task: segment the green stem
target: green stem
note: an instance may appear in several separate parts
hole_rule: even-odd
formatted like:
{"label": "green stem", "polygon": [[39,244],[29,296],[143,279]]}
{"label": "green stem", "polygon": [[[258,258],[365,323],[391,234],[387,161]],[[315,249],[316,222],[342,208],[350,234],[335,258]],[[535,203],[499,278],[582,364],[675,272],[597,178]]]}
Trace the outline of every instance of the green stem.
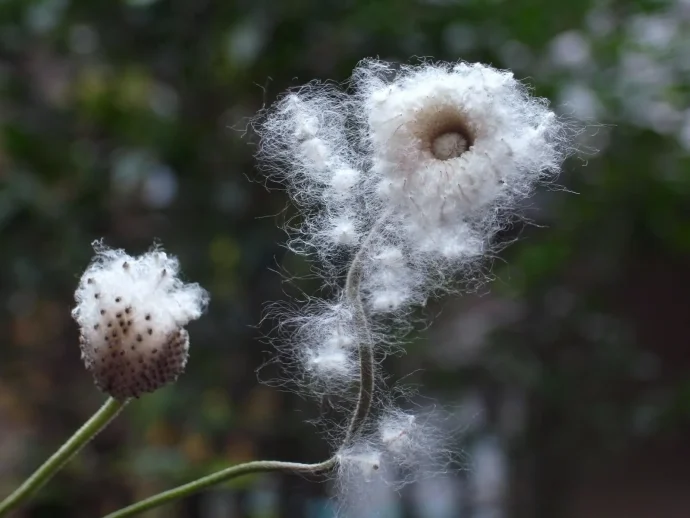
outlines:
{"label": "green stem", "polygon": [[[360,289],[364,259],[371,243],[376,237],[386,221],[388,214],[384,214],[373,226],[352,261],[346,279],[345,296],[353,306],[357,327],[363,331],[358,348],[360,368],[359,391],[358,399],[343,443],[346,448],[359,433],[371,411],[375,386],[375,370],[373,340]],[[275,471],[303,474],[317,474],[334,469],[339,459],[335,456],[319,464],[306,464],[275,461],[254,461],[234,466],[153,496],[107,515],[103,518],[125,518],[185,497],[214,485],[225,482],[233,478],[249,474]]]}
{"label": "green stem", "polygon": [[373,340],[360,289],[364,257],[371,243],[376,237],[387,219],[387,212],[375,223],[350,264],[346,280],[345,295],[354,308],[354,315],[357,327],[361,330],[363,338],[358,345],[360,375],[359,380],[359,394],[356,406],[351,419],[343,445],[348,446],[357,435],[365,422],[372,407],[375,384],[375,369],[373,345]]}
{"label": "green stem", "polygon": [[122,518],[132,516],[175,500],[180,499],[207,488],[239,476],[256,473],[280,471],[303,474],[315,474],[332,469],[336,465],[335,457],[324,462],[316,464],[308,464],[272,461],[254,461],[234,466],[153,496],[107,515],[103,518]]}
{"label": "green stem", "polygon": [[0,503],[0,517],[5,516],[19,506],[38,490],[76,454],[90,440],[108,424],[121,410],[127,401],[119,401],[110,397],[97,412],[39,468],[17,489]]}

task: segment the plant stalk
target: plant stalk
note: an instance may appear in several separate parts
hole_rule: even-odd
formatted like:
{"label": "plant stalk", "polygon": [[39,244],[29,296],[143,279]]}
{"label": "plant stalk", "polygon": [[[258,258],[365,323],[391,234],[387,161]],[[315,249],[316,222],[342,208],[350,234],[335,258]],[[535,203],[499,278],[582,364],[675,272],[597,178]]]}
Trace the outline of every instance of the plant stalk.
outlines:
{"label": "plant stalk", "polygon": [[361,294],[360,288],[363,271],[363,260],[369,246],[384,224],[388,215],[384,214],[373,226],[352,261],[346,278],[345,295],[354,308],[356,324],[362,335],[358,346],[360,369],[359,396],[343,445],[347,447],[357,435],[368,416],[372,406],[375,387],[375,369],[372,334]]}
{"label": "plant stalk", "polygon": [[[358,401],[354,410],[343,445],[346,448],[358,434],[370,413],[375,386],[375,368],[373,348],[373,339],[360,290],[364,257],[369,246],[385,222],[387,215],[383,215],[374,225],[352,261],[346,279],[345,296],[354,307],[356,326],[363,331],[358,348],[360,365],[360,381]],[[167,491],[158,494],[107,515],[102,518],[126,518],[185,497],[215,485],[243,475],[266,472],[282,472],[298,474],[319,474],[333,469],[338,463],[337,455],[321,463],[308,464],[274,461],[253,461],[233,466]]]}
{"label": "plant stalk", "polygon": [[207,488],[227,481],[233,478],[247,474],[280,471],[301,474],[315,474],[332,469],[337,463],[334,457],[324,462],[316,464],[307,464],[273,461],[256,461],[240,464],[215,473],[178,487],[158,494],[107,515],[103,518],[123,518],[135,515],[148,510],[185,497]]}
{"label": "plant stalk", "polygon": [[0,517],[5,516],[10,512],[18,507],[27,500],[37,491],[56,473],[68,462],[97,434],[111,421],[115,418],[128,401],[119,401],[111,397],[102,406],[93,416],[20,486],[0,503]]}

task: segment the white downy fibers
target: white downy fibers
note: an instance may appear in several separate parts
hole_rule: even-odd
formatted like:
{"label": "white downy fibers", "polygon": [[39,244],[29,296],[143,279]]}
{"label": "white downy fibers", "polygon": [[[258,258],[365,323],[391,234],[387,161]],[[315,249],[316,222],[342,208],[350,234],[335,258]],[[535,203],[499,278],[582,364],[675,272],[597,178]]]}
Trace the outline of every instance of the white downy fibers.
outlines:
{"label": "white downy fibers", "polygon": [[[308,211],[303,232],[295,242],[308,245],[301,249],[329,259],[337,247],[357,245],[376,219],[385,211],[399,238],[404,237],[410,254],[425,255],[424,261],[470,262],[485,251],[482,245],[501,223],[497,216],[531,193],[537,181],[553,178],[567,152],[565,125],[549,110],[547,100],[531,97],[526,86],[514,78],[513,73],[477,63],[427,63],[395,66],[375,60],[363,60],[354,70],[349,94],[328,83],[313,82],[281,98],[274,109],[266,111],[257,128],[262,137],[260,153],[268,160],[268,168],[282,176],[298,204],[321,209]],[[458,240],[458,227],[468,242],[456,246],[448,241]]]}
{"label": "white downy fibers", "polygon": [[80,339],[82,358],[100,389],[120,400],[151,392],[175,380],[184,369],[188,357],[189,337],[184,325],[200,317],[207,304],[209,294],[197,284],[185,284],[179,278],[179,265],[177,259],[157,249],[138,257],[131,257],[121,250],[109,249],[97,241],[94,245],[96,255],[84,273],[75,294],[77,304],[72,313],[80,328]]}
{"label": "white downy fibers", "polygon": [[[366,361],[358,366],[362,350],[374,349],[373,369],[396,342],[397,335],[409,328],[411,307],[425,303],[429,295],[451,289],[457,273],[470,274],[469,268],[492,250],[491,240],[520,201],[531,194],[538,183],[555,177],[568,153],[568,127],[549,109],[547,100],[530,96],[529,89],[509,72],[481,64],[423,62],[418,65],[393,65],[369,58],[356,66],[347,92],[331,83],[312,82],[281,97],[273,108],[264,111],[256,127],[261,137],[260,153],[268,171],[283,181],[302,212],[303,225],[292,235],[291,249],[320,259],[323,281],[336,292],[334,308],[347,308],[346,320],[327,311],[316,311],[294,317],[293,351],[313,381],[299,386],[313,388],[322,397],[325,388],[340,394],[367,373]],[[443,464],[442,442],[431,424],[394,407],[386,395],[374,394],[365,420],[338,448],[341,489],[367,486],[374,478],[404,473],[402,483],[412,480],[419,469],[433,471],[432,463]],[[375,375],[377,391],[384,386],[380,375]],[[329,305],[322,301],[309,306],[321,309]]]}
{"label": "white downy fibers", "polygon": [[513,197],[528,194],[534,182],[558,169],[562,156],[560,145],[561,125],[543,100],[529,97],[524,86],[513,78],[513,74],[479,64],[462,63],[403,67],[393,83],[381,79],[382,64],[368,62],[361,68],[355,78],[369,130],[368,134],[375,172],[380,176],[379,191],[387,202],[401,207],[412,215],[413,222],[428,227],[455,225],[471,214],[488,206],[506,203]]}

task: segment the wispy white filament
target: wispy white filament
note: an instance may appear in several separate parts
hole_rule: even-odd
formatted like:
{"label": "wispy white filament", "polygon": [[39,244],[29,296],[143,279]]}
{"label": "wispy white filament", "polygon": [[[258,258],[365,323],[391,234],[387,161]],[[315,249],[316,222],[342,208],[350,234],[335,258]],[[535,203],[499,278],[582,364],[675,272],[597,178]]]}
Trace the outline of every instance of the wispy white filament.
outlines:
{"label": "wispy white filament", "polygon": [[[324,210],[310,211],[299,243],[307,244],[305,250],[329,259],[333,247],[357,244],[382,211],[390,210],[389,225],[407,241],[408,253],[427,262],[441,258],[458,262],[473,261],[482,251],[482,244],[501,223],[495,216],[532,192],[536,181],[553,178],[567,152],[565,127],[543,99],[531,97],[527,88],[510,73],[477,63],[423,63],[417,66],[394,66],[375,60],[364,60],[354,70],[349,93],[328,84],[314,82],[283,97],[257,127],[262,136],[261,153],[284,178],[299,204],[319,204]],[[454,228],[468,226],[462,234],[472,243],[455,246],[448,242],[461,240]],[[433,233],[438,239],[422,238]]]}
{"label": "wispy white filament", "polygon": [[80,328],[82,358],[93,375],[97,385],[104,391],[119,399],[138,396],[175,380],[185,367],[188,355],[189,338],[184,326],[192,320],[199,318],[207,305],[209,294],[197,284],[184,284],[179,277],[179,262],[158,248],[137,258],[127,255],[124,251],[109,249],[97,241],[94,245],[96,255],[84,273],[75,294],[76,306],[72,313]]}
{"label": "wispy white filament", "polygon": [[[510,73],[483,64],[425,62],[418,65],[393,65],[375,60],[363,60],[355,69],[347,92],[330,83],[313,82],[287,94],[263,114],[256,128],[261,136],[260,152],[270,173],[277,173],[302,211],[303,224],[291,241],[293,251],[318,257],[326,286],[335,289],[337,304],[316,303],[311,306],[319,309],[291,318],[294,351],[311,383],[300,385],[315,388],[318,395],[351,386],[360,376],[357,351],[362,341],[373,335],[378,357],[382,357],[408,327],[411,307],[424,303],[431,294],[450,289],[456,273],[472,275],[471,267],[491,250],[491,239],[518,202],[531,194],[539,181],[553,179],[568,152],[566,127],[550,109],[546,100],[531,96],[528,89]],[[387,397],[376,397],[368,424],[338,451],[343,485],[364,484],[385,472],[387,478],[402,469],[408,482],[410,473],[439,460],[439,437],[429,423],[386,404]],[[342,286],[343,273],[356,263],[357,300]],[[359,299],[365,304],[366,321],[353,319]]]}

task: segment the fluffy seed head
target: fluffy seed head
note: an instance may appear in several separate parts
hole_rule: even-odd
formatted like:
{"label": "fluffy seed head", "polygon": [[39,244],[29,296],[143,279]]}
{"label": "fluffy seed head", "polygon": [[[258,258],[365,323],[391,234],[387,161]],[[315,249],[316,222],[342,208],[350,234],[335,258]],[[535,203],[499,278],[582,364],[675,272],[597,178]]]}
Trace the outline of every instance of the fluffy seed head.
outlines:
{"label": "fluffy seed head", "polygon": [[201,315],[208,302],[208,293],[197,284],[185,284],[178,278],[179,266],[177,259],[157,249],[138,257],[131,257],[121,250],[112,250],[95,241],[96,255],[84,273],[75,293],[76,306],[71,314],[80,327],[81,356],[87,368],[93,375],[96,385],[103,391],[120,400],[151,392],[175,380],[184,369],[188,358],[189,336],[184,326]]}
{"label": "fluffy seed head", "polygon": [[322,342],[318,342],[315,346],[306,351],[306,368],[321,378],[336,377],[352,377],[354,368],[352,345],[354,341],[352,337],[340,331],[334,331],[331,336]]}
{"label": "fluffy seed head", "polygon": [[380,451],[365,443],[363,443],[341,450],[337,455],[341,472],[350,475],[358,476],[362,477],[365,482],[369,482],[376,476],[378,476],[382,466],[382,456]]}
{"label": "fluffy seed head", "polygon": [[[303,224],[292,237],[291,249],[321,259],[319,272],[338,295],[339,302],[326,309],[327,303],[312,304],[312,310],[291,319],[293,345],[289,349],[300,366],[299,384],[319,396],[334,393],[345,398],[357,392],[348,390],[363,372],[357,361],[357,348],[369,339],[378,359],[395,347],[395,334],[407,331],[411,306],[425,303],[428,296],[447,290],[459,271],[471,282],[474,263],[491,249],[491,239],[518,201],[530,195],[536,184],[555,175],[568,152],[566,127],[548,108],[548,101],[532,97],[527,88],[510,73],[481,64],[432,62],[399,66],[366,59],[355,68],[348,92],[331,83],[313,82],[282,97],[273,108],[265,111],[257,128],[261,136],[260,154],[267,160],[267,170],[278,173],[301,210]],[[413,414],[384,406],[386,398],[376,393],[373,409],[355,437],[337,451],[339,490],[360,503],[367,491],[382,484],[397,487],[428,474],[444,470],[451,460],[443,435],[434,424],[434,415]],[[339,284],[348,263],[353,267],[344,288]],[[354,300],[350,289],[355,286],[358,292]],[[364,312],[366,325],[359,321]]]}
{"label": "fluffy seed head", "polygon": [[[510,213],[516,202],[531,194],[538,181],[553,178],[569,151],[567,126],[548,107],[547,100],[531,96],[529,90],[509,72],[478,63],[423,62],[417,65],[396,65],[369,59],[361,61],[353,72],[350,91],[343,91],[332,83],[312,82],[282,97],[273,108],[265,111],[257,128],[262,137],[261,152],[271,170],[279,172],[296,201],[305,208],[302,231],[294,242],[296,251],[317,254],[328,266],[341,252],[343,246],[356,246],[384,213],[397,242],[405,244],[407,258],[435,267],[468,265],[485,252],[485,245],[502,224],[500,215]],[[389,295],[382,298],[380,309],[405,306]]]}
{"label": "fluffy seed head", "polygon": [[335,196],[345,196],[349,195],[351,191],[357,184],[360,179],[360,172],[354,169],[345,167],[335,170],[331,179],[330,180],[330,186]]}
{"label": "fluffy seed head", "polygon": [[415,427],[415,416],[400,412],[396,415],[387,416],[380,422],[380,435],[382,444],[392,452],[399,454],[406,451],[414,439]]}
{"label": "fluffy seed head", "polygon": [[331,238],[333,243],[338,245],[349,246],[356,244],[359,238],[359,233],[356,227],[356,222],[354,219],[347,216],[342,216],[334,219],[332,226],[330,230]]}
{"label": "fluffy seed head", "polygon": [[454,456],[446,449],[447,439],[443,430],[442,413],[434,409],[415,414],[393,407],[382,408],[378,415],[375,429],[371,428],[349,446],[343,447],[337,452],[338,466],[338,486],[341,503],[347,507],[351,507],[359,501],[366,501],[371,495],[371,491],[380,491],[384,485],[394,489],[399,489],[410,483],[446,472],[455,461]]}
{"label": "fluffy seed head", "polygon": [[511,73],[480,64],[456,63],[424,64],[418,67],[403,66],[392,81],[386,78],[392,71],[388,65],[370,61],[363,64],[356,73],[356,81],[367,122],[375,172],[381,175],[379,193],[387,200],[409,214],[414,224],[428,228],[456,224],[486,206],[503,204],[517,194],[524,196],[545,173],[556,171],[563,156],[560,139],[563,127],[543,100],[531,98],[524,87]]}
{"label": "fluffy seed head", "polygon": [[313,388],[318,392],[325,389],[325,393],[334,393],[347,390],[356,379],[358,371],[356,360],[356,332],[349,317],[349,308],[338,305],[333,305],[324,312],[319,314],[315,314],[302,320],[298,334],[299,353],[304,370]]}

